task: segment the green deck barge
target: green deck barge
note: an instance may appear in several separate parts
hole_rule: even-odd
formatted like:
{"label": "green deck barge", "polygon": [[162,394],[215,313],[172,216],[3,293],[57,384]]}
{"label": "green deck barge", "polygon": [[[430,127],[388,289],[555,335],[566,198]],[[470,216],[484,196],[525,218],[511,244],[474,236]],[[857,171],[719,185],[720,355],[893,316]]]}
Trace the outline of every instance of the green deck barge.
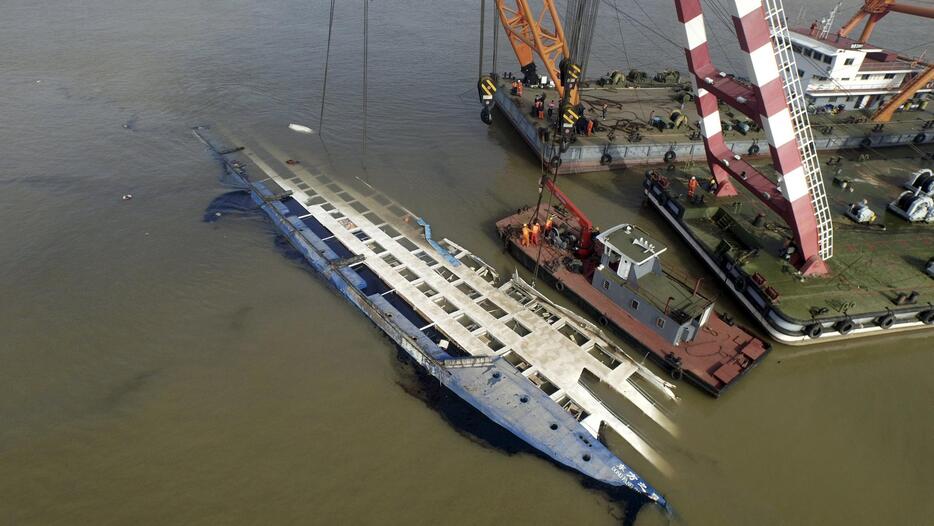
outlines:
{"label": "green deck barge", "polygon": [[[703,202],[691,202],[687,197],[687,182],[692,175],[705,182],[711,177],[705,162],[683,163],[656,171],[656,177],[646,176],[646,196],[728,287],[775,338],[791,344],[911,329],[934,329],[934,280],[924,271],[934,254],[934,223],[910,223],[888,210],[888,205],[902,193],[912,171],[933,166],[931,146],[886,149],[869,153],[859,151],[837,152],[843,160],[839,165],[826,165],[827,155],[822,166],[834,224],[834,255],[829,261],[829,276],[805,279],[780,255],[791,233],[784,221],[740,185],[735,185],[740,195],[720,199],[699,189]],[[859,224],[844,215],[850,204],[864,199],[878,217],[873,224]],[[886,329],[884,319],[890,315],[894,319]]]}

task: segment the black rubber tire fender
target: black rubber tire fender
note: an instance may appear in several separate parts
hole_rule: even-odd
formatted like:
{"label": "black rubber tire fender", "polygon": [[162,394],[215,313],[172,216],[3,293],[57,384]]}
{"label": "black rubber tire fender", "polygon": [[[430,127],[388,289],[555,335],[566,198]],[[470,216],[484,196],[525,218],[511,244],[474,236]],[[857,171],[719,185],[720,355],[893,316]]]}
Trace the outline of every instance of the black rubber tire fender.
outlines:
{"label": "black rubber tire fender", "polygon": [[671,369],[669,373],[672,379],[676,380],[677,381],[682,379],[683,377],[683,368],[679,366],[676,366]]}
{"label": "black rubber tire fender", "polygon": [[869,137],[865,137],[859,144],[860,148],[867,149],[871,147],[872,143],[871,139]]}
{"label": "black rubber tire fender", "polygon": [[669,150],[663,155],[663,160],[667,163],[673,162],[677,157],[677,153],[673,150]]}
{"label": "black rubber tire fender", "polygon": [[887,313],[876,318],[876,324],[883,329],[887,329],[891,328],[894,324],[895,320],[895,316],[891,313]]}
{"label": "black rubber tire fender", "polygon": [[607,326],[609,322],[606,316],[601,315],[598,320],[598,322],[601,326],[605,327]]}
{"label": "black rubber tire fender", "polygon": [[816,339],[820,337],[823,332],[823,328],[822,324],[818,323],[812,323],[804,327],[804,334],[812,339]]}
{"label": "black rubber tire fender", "polygon": [[913,142],[916,144],[920,144],[926,141],[926,134],[924,133],[919,133],[913,138]]}
{"label": "black rubber tire fender", "polygon": [[566,286],[563,281],[559,280],[556,280],[555,285],[555,289],[562,292],[566,289]]}
{"label": "black rubber tire fender", "polygon": [[918,315],[918,319],[923,323],[927,325],[934,323],[934,309],[930,309],[920,312]]}
{"label": "black rubber tire fender", "polygon": [[847,335],[856,327],[853,321],[849,319],[845,319],[837,322],[834,326],[835,330],[842,335]]}
{"label": "black rubber tire fender", "polygon": [[758,154],[760,150],[760,147],[756,144],[752,144],[747,151],[748,155],[752,156]]}
{"label": "black rubber tire fender", "polygon": [[746,279],[743,275],[738,275],[732,279],[733,286],[736,290],[741,293],[745,291],[747,284]]}
{"label": "black rubber tire fender", "polygon": [[600,160],[600,164],[606,166],[604,165],[609,165],[612,161],[613,160],[612,156],[608,153],[603,153]]}

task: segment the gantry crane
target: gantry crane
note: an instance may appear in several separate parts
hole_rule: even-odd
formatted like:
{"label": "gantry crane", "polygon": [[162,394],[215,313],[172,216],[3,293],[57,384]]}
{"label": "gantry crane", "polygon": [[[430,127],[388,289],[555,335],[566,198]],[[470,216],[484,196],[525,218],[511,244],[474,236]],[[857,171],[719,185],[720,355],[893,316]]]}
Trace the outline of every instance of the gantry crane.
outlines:
{"label": "gantry crane", "polygon": [[[792,264],[804,275],[823,275],[829,271],[826,262],[833,254],[833,233],[828,203],[801,87],[790,43],[782,0],[729,0],[740,48],[744,51],[749,82],[743,82],[717,68],[711,60],[700,0],[674,0],[686,39],[685,54],[697,88],[696,102],[709,167],[717,183],[717,196],[737,195],[733,182],[738,182],[787,222],[798,250],[787,252]],[[730,149],[724,140],[717,99],[744,114],[762,127],[768,140],[770,155],[779,179],[775,182]]]}
{"label": "gantry crane", "polygon": [[[929,18],[934,18],[934,8],[899,3],[894,0],[865,0],[864,4],[850,20],[842,26],[838,33],[843,37],[847,37],[863,20],[868,18],[857,42],[865,44],[871,35],[876,24],[890,12],[895,12]],[[926,69],[907,82],[900,93],[881,106],[873,116],[872,121],[879,123],[889,122],[897,109],[914,96],[918,90],[934,80],[934,65],[926,64]]]}

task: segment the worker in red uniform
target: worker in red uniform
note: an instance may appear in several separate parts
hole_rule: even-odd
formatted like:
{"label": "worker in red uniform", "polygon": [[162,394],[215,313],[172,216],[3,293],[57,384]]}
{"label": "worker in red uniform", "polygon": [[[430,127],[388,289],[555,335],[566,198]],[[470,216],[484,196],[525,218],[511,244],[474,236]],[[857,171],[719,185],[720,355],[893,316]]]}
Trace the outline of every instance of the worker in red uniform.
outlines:
{"label": "worker in red uniform", "polygon": [[688,183],[688,191],[687,195],[689,200],[693,200],[698,186],[698,182],[696,177],[692,176]]}
{"label": "worker in red uniform", "polygon": [[591,136],[593,134],[594,122],[596,122],[592,119],[588,119],[587,121],[586,130],[586,134],[587,136]]}
{"label": "worker in red uniform", "polygon": [[537,246],[539,243],[539,237],[541,229],[541,224],[537,221],[535,221],[532,227],[531,232],[531,238],[532,244]]}
{"label": "worker in red uniform", "polygon": [[517,95],[521,97],[523,93],[523,85],[521,81],[518,81],[516,86],[517,88]]}
{"label": "worker in red uniform", "polygon": [[520,242],[521,246],[529,246],[530,242],[530,238],[531,232],[527,223],[523,224]]}
{"label": "worker in red uniform", "polygon": [[554,226],[554,217],[553,215],[549,215],[546,220],[544,227],[544,231],[546,234],[551,231]]}

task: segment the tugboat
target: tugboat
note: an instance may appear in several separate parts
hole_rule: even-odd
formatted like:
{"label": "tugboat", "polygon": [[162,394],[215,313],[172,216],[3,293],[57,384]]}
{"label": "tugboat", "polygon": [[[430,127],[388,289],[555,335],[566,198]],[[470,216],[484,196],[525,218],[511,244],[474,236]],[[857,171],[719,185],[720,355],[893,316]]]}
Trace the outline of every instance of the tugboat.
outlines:
{"label": "tugboat", "polygon": [[[555,288],[573,299],[598,319],[600,325],[610,327],[623,336],[635,341],[676,380],[684,378],[716,397],[759,363],[770,349],[770,345],[735,324],[729,316],[715,313],[713,301],[701,295],[699,279],[693,283],[662,266],[660,257],[668,248],[634,224],[620,224],[600,234],[592,223],[548,177],[543,183],[560,204],[524,208],[496,223],[497,230],[507,250],[525,266],[542,273]],[[523,227],[537,223],[547,227],[538,243],[523,234]]]}

